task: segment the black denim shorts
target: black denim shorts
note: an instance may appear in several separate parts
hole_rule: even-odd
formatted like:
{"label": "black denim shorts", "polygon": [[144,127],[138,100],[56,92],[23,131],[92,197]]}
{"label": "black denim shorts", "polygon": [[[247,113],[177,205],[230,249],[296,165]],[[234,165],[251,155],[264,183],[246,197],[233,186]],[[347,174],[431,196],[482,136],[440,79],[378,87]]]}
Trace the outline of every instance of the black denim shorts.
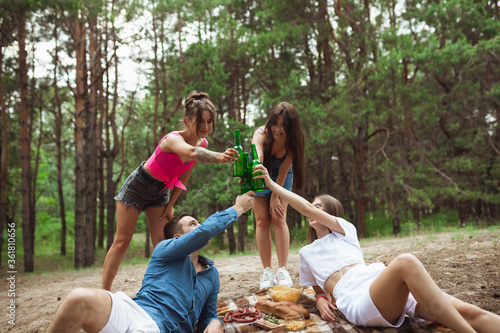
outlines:
{"label": "black denim shorts", "polygon": [[118,195],[113,198],[116,200],[122,202],[128,206],[135,206],[142,212],[148,207],[159,207],[168,204],[170,197],[170,190],[164,183],[153,178],[149,175],[143,167],[144,161],[140,166],[129,175],[122,187]]}

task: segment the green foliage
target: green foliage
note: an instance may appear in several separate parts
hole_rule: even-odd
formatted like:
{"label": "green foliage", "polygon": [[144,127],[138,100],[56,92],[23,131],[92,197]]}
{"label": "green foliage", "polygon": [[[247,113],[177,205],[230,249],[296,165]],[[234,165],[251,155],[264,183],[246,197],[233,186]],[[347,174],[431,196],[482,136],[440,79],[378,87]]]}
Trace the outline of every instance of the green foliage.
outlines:
{"label": "green foliage", "polygon": [[296,227],[290,230],[290,235],[291,243],[290,247],[293,248],[300,248],[306,245],[307,245],[307,236],[309,228],[310,227],[306,226],[300,228]]}
{"label": "green foliage", "polygon": [[[365,233],[368,238],[388,237],[393,235],[392,226],[392,218],[383,214],[379,213],[371,214],[366,222],[366,228]],[[404,225],[403,228],[404,230]]]}
{"label": "green foliage", "polygon": [[35,234],[36,246],[45,249],[52,245],[58,244],[61,239],[61,228],[60,219],[52,217],[45,212],[41,212],[38,216],[38,223]]}
{"label": "green foliage", "polygon": [[423,218],[420,222],[421,227],[426,229],[435,230],[438,232],[442,231],[446,227],[456,227],[460,225],[458,215],[456,211],[444,211],[425,218]]}
{"label": "green foliage", "polygon": [[[84,204],[74,202],[74,81],[75,46],[68,27],[60,24],[66,16],[71,25],[77,14],[87,29],[92,19],[97,18],[103,77],[97,117],[114,109],[119,135],[124,129],[123,160],[118,155],[113,166],[113,178],[121,185],[128,174],[149,157],[163,135],[178,128],[184,107],[177,102],[192,90],[208,92],[217,109],[217,129],[210,141],[209,150],[222,151],[233,145],[234,128],[239,128],[247,151],[255,127],[264,123],[271,108],[279,102],[288,101],[299,110],[306,146],[306,185],[299,193],[308,199],[320,193],[330,193],[339,198],[351,220],[359,223],[361,199],[367,199],[365,235],[382,237],[392,234],[392,216],[400,217],[403,235],[418,229],[412,213],[433,216],[419,221],[422,229],[441,230],[457,226],[461,217],[464,223],[497,223],[500,210],[500,175],[498,107],[500,103],[500,42],[500,23],[494,1],[453,0],[427,3],[411,0],[398,4],[395,12],[389,2],[342,1],[339,16],[328,0],[325,13],[317,1],[293,1],[173,0],[120,2],[49,1],[4,2],[2,14],[2,94],[5,102],[8,163],[7,170],[7,216],[21,226],[21,158],[19,146],[19,86],[16,24],[12,11],[23,11],[27,15],[30,75],[29,102],[32,113],[32,171],[36,189],[33,198],[37,213],[35,243],[37,253],[58,253],[60,223],[57,181],[54,110],[62,109],[62,183],[69,227],[68,246],[73,246],[72,216],[75,206]],[[229,207],[239,191],[239,182],[231,177],[230,165],[198,163],[174,210],[193,211],[204,218],[214,211]],[[115,63],[134,62],[141,73],[129,73],[129,67],[118,66],[117,99],[113,100]],[[141,75],[137,93],[124,88],[123,81]],[[55,38],[57,30],[60,60],[54,73]],[[294,241],[302,244],[305,230],[292,231]],[[144,232],[145,218],[143,213],[137,227],[137,233]],[[88,48],[93,37],[89,33],[86,43]],[[467,211],[459,213],[465,202]],[[123,167],[122,179],[116,178]]]}
{"label": "green foliage", "polygon": [[190,58],[191,60],[189,64],[187,74],[191,79],[186,88],[186,92],[194,90],[207,92],[211,96],[221,96],[226,94],[226,83],[229,73],[226,73],[224,69],[224,64],[219,57],[217,53],[217,46],[209,43],[203,44],[193,44],[186,52],[186,56]]}

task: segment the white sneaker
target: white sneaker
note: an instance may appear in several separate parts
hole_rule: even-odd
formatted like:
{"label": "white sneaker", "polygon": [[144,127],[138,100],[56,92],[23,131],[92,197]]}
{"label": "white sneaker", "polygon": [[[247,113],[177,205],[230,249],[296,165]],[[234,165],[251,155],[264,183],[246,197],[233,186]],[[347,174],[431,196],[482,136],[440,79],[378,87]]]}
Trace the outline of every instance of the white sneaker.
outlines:
{"label": "white sneaker", "polygon": [[263,273],[260,277],[260,289],[266,289],[273,286],[276,282],[274,274],[272,270],[268,267],[264,269]]}
{"label": "white sneaker", "polygon": [[285,267],[280,267],[282,268],[278,268],[276,276],[277,281],[277,285],[282,285],[286,286],[293,287],[293,283],[289,274]]}

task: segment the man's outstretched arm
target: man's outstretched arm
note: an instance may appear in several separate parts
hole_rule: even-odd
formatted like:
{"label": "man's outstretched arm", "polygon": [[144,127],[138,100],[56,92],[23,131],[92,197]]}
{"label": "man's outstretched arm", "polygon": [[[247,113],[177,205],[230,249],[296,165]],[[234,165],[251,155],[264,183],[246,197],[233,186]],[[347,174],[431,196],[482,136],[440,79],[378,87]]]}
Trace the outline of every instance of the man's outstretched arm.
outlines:
{"label": "man's outstretched arm", "polygon": [[234,205],[226,210],[214,213],[199,227],[179,237],[160,242],[155,249],[154,255],[161,259],[167,260],[180,258],[200,249],[207,244],[208,241],[223,231],[239,218],[239,216],[252,208],[255,200],[253,196],[255,192],[249,192],[237,197]]}

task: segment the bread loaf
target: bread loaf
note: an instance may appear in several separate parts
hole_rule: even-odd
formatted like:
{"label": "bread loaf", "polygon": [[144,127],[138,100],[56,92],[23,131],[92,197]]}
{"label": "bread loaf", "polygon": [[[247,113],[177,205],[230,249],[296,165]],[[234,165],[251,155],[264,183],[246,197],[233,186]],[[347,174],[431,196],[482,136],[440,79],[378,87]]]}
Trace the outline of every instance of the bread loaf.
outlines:
{"label": "bread loaf", "polygon": [[268,314],[273,314],[279,316],[280,318],[284,318],[287,316],[302,315],[306,318],[308,318],[309,314],[308,310],[301,306],[297,304],[290,302],[286,301],[274,302],[270,300],[259,300],[254,306],[262,312]]}

